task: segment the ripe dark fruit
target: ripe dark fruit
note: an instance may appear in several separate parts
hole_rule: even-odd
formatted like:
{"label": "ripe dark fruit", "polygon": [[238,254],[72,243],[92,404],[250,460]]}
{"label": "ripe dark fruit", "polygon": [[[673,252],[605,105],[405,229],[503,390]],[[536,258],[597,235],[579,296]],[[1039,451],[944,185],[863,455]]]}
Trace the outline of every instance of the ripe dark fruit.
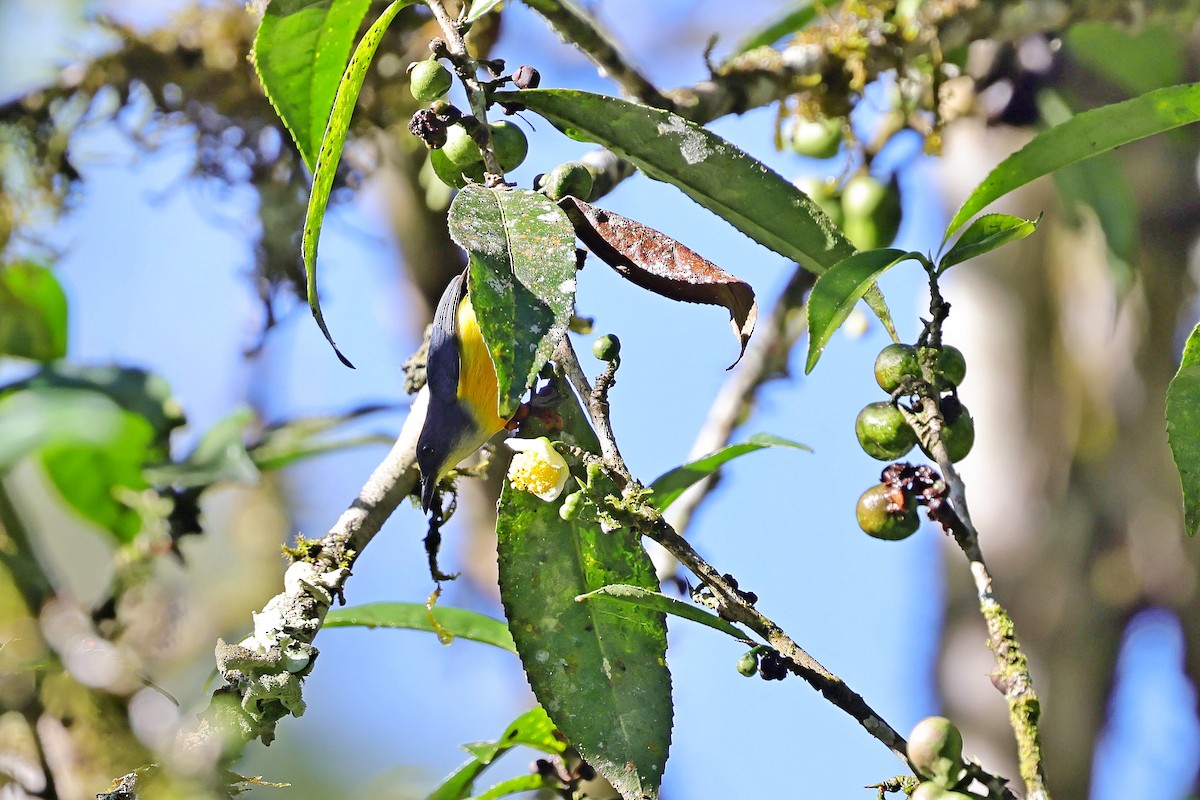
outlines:
{"label": "ripe dark fruit", "polygon": [[502,169],[507,172],[516,169],[525,159],[528,152],[528,141],[526,136],[519,126],[507,120],[503,120],[490,124],[490,131],[497,158]]}
{"label": "ripe dark fruit", "polygon": [[842,205],[845,219],[843,225],[846,236],[857,249],[864,250],[873,249],[890,245],[900,227],[900,197],[895,183],[885,184],[870,175],[860,174],[849,180],[842,191]]}
{"label": "ripe dark fruit", "polygon": [[951,346],[944,346],[936,352],[935,371],[940,388],[947,389],[960,385],[965,378],[966,370],[966,364],[964,356],[958,348]]}
{"label": "ripe dark fruit", "polygon": [[916,497],[911,493],[888,485],[880,484],[869,488],[859,499],[856,510],[857,521],[864,532],[876,538],[888,540],[902,540],[913,534],[919,527]]}
{"label": "ripe dark fruit", "polygon": [[885,391],[891,393],[901,386],[905,378],[920,378],[921,372],[916,348],[909,345],[894,343],[884,348],[877,357],[874,368],[874,375],[879,386]]}
{"label": "ripe dark fruit", "polygon": [[597,359],[608,362],[614,360],[619,356],[620,350],[620,341],[615,335],[607,334],[597,339],[593,345],[593,354]]}
{"label": "ripe dark fruit", "polygon": [[420,102],[432,102],[446,95],[453,83],[453,77],[449,71],[437,61],[431,60],[427,60],[414,63],[410,70],[410,90],[414,98]]}
{"label": "ripe dark fruit", "polygon": [[568,195],[587,201],[591,194],[594,180],[592,174],[585,165],[578,162],[570,162],[558,165],[543,179],[542,188],[548,198],[557,202]]}
{"label": "ripe dark fruit", "polygon": [[519,89],[529,89],[536,88],[540,83],[540,73],[533,67],[526,65],[522,65],[515,70],[512,76],[513,83]]}
{"label": "ripe dark fruit", "polygon": [[923,719],[915,726],[908,739],[907,751],[910,761],[919,774],[945,789],[953,788],[962,777],[963,769],[962,751],[963,743],[961,734],[955,725],[944,717],[936,716]]}
{"label": "ripe dark fruit", "polygon": [[887,401],[870,403],[861,410],[856,420],[855,429],[859,442],[865,452],[877,459],[887,461],[898,459],[911,450],[918,443],[915,431],[909,426],[900,410]]}
{"label": "ripe dark fruit", "polygon": [[[975,437],[974,422],[967,409],[951,395],[940,401],[945,424],[942,430],[942,437],[949,459],[953,463],[960,461],[968,455],[972,448]],[[922,451],[929,459],[934,457],[922,444]]]}
{"label": "ripe dark fruit", "polygon": [[739,657],[736,667],[738,672],[742,675],[748,677],[752,677],[758,672],[758,659],[756,654],[752,651],[747,651]]}
{"label": "ripe dark fruit", "polygon": [[830,158],[837,154],[842,141],[842,120],[834,118],[819,120],[797,120],[792,129],[790,140],[793,149],[798,155],[821,159]]}

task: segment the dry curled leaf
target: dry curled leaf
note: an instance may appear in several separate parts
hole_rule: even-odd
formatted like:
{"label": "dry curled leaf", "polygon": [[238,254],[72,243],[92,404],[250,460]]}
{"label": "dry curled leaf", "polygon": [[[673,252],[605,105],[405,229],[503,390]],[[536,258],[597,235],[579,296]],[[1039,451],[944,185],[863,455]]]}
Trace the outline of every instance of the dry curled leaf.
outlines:
{"label": "dry curled leaf", "polygon": [[739,360],[744,352],[757,320],[757,306],[753,289],[745,282],[728,273],[677,241],[655,229],[568,196],[559,203],[573,224],[576,235],[592,252],[627,279],[641,287],[674,300],[723,306],[730,311],[731,324],[740,344]]}

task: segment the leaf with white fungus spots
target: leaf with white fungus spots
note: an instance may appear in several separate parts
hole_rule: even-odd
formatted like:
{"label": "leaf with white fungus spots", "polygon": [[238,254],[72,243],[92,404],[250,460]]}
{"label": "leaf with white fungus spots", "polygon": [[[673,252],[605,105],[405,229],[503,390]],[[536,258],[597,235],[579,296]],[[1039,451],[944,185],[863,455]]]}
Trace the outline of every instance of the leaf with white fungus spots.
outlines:
{"label": "leaf with white fungus spots", "polygon": [[757,306],[753,289],[745,282],[728,273],[679,242],[657,230],[609,211],[588,204],[568,196],[559,203],[575,227],[575,234],[591,251],[625,278],[641,287],[673,300],[723,306],[730,312],[732,329],[740,344],[739,361],[744,352],[757,320]]}

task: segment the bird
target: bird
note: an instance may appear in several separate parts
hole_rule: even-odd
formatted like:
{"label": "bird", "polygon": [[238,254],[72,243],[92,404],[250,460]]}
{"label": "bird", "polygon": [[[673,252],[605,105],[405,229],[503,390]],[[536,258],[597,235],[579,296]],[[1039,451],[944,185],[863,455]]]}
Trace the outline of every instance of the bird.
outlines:
{"label": "bird", "polygon": [[429,397],[426,415],[417,443],[417,460],[422,478],[421,505],[426,513],[431,507],[436,489],[442,477],[508,424],[508,419],[499,415],[497,375],[489,350],[483,339],[467,286],[467,270],[452,279],[439,300],[434,319],[427,356],[426,381]]}

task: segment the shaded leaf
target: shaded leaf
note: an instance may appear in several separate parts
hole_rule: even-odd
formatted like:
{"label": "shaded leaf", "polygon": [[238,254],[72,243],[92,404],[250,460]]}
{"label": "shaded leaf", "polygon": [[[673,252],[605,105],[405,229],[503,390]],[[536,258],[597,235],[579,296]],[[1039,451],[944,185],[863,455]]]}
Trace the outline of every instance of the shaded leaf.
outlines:
{"label": "shaded leaf", "polygon": [[250,446],[249,455],[258,469],[265,471],[279,470],[304,459],[331,452],[369,445],[391,445],[396,437],[384,434],[368,434],[335,438],[322,438],[325,434],[368,415],[393,409],[387,405],[366,405],[341,414],[307,416],[268,426],[257,441]]}
{"label": "shaded leaf", "polygon": [[256,419],[255,411],[243,405],[213,425],[203,436],[192,451],[183,461],[155,466],[146,470],[147,478],[159,485],[168,485],[182,488],[205,487],[224,481],[256,483],[261,476],[246,448],[244,437],[246,428]]}
{"label": "shaded leaf", "polygon": [[1186,50],[1187,28],[1148,21],[1133,28],[1114,25],[1109,22],[1085,22],[1072,25],[1064,32],[1066,45],[1084,65],[1136,96],[1155,89],[1176,84],[1186,79]]}
{"label": "shaded leaf", "polygon": [[1034,232],[1041,218],[1031,221],[1008,215],[995,213],[984,215],[974,220],[946,254],[942,258],[939,263],[938,272],[943,271],[954,265],[979,256],[1015,241],[1025,238]]}
{"label": "shaded leaf", "polygon": [[1180,476],[1184,503],[1185,531],[1190,536],[1195,536],[1200,529],[1200,325],[1197,325],[1187,340],[1179,369],[1169,386],[1166,399],[1166,414],[1168,438],[1172,455]]}
{"label": "shaded leaf", "polygon": [[[439,632],[430,618],[430,611],[423,603],[376,602],[353,607],[333,609],[326,616],[325,627],[380,627]],[[434,619],[441,628],[456,637],[492,645],[515,653],[516,649],[506,623],[470,610],[434,605],[432,612]]]}
{"label": "shaded leaf", "polygon": [[764,25],[753,30],[742,39],[734,50],[732,55],[739,55],[753,49],[772,46],[783,38],[807,27],[817,17],[817,10],[813,3],[808,0],[801,0],[801,2],[790,4]]}
{"label": "shaded leaf", "polygon": [[805,445],[769,434],[761,433],[752,436],[745,442],[729,445],[710,454],[670,470],[657,478],[650,486],[651,494],[648,500],[662,512],[682,495],[686,489],[716,472],[727,462],[742,455],[770,447],[789,447],[811,452],[810,448]]}
{"label": "shaded leaf", "polygon": [[1102,152],[1171,129],[1200,120],[1200,84],[1186,84],[1152,91],[1134,99],[1083,112],[1063,123],[1040,133],[1022,148],[999,164],[970,195],[949,224],[945,236],[946,240],[977,213],[995,200],[1039,177]]}
{"label": "shaded leaf", "polygon": [[637,586],[621,585],[610,585],[579,596],[575,599],[580,602],[602,598],[638,605],[705,625],[742,641],[748,641],[748,635],[731,623],[708,610],[672,597]]}
{"label": "shaded leaf", "polygon": [[566,748],[566,744],[545,712],[539,705],[512,721],[498,740],[464,745],[463,748],[473,755],[472,759],[454,772],[428,796],[426,800],[464,800],[472,793],[474,780],[496,760],[517,745],[524,745],[552,755],[561,754]]}
{"label": "shaded leaf", "polygon": [[860,252],[839,263],[817,279],[808,301],[809,347],[805,373],[811,372],[832,335],[847,318],[855,305],[883,272],[900,262],[920,255],[896,249],[884,249]]}
{"label": "shaded leaf", "polygon": [[309,171],[315,172],[317,155],[354,40],[370,6],[370,0],[273,0],[267,6],[257,31],[251,55],[266,94],[290,133]]}
{"label": "shaded leaf", "polygon": [[456,194],[447,219],[452,239],[469,253],[469,294],[484,340],[491,354],[498,378],[498,414],[505,418],[512,417],[526,391],[565,333],[574,305],[576,260],[574,234],[565,213],[541,194],[526,190],[489,189],[472,183]]}
{"label": "shaded leaf", "polygon": [[0,356],[12,356],[38,361],[52,361],[66,356],[68,301],[52,270],[30,262],[17,262],[0,266]]}
{"label": "shaded leaf", "polygon": [[307,297],[311,312],[321,331],[341,361],[348,367],[354,366],[337,348],[325,322],[320,308],[316,280],[316,266],[317,248],[324,216],[337,168],[341,158],[351,117],[366,73],[385,31],[399,11],[418,0],[393,0],[363,36],[356,47],[341,77],[326,126],[322,135],[313,173],[313,182],[306,211],[301,248],[305,270]]}
{"label": "shaded leaf", "polygon": [[740,344],[739,360],[744,353],[757,319],[757,305],[752,287],[665,234],[617,214],[588,204],[573,197],[566,197],[559,204],[573,223],[576,236],[597,256],[624,277],[639,286],[673,300],[723,306],[730,312],[733,331]]}
{"label": "shaded leaf", "polygon": [[[657,797],[670,742],[672,716],[670,678],[665,662],[666,628],[663,613],[635,606],[574,602],[578,595],[613,584],[629,584],[653,590],[659,587],[652,564],[635,532],[620,528],[606,534],[596,522],[560,519],[559,511],[563,498],[548,503],[506,484],[501,496],[497,527],[501,595],[516,646],[534,694],[578,752],[627,799]],[[561,439],[596,453],[598,446],[569,387],[557,380],[553,386],[562,401],[557,408],[565,421]],[[532,418],[523,435],[540,435]]]}

